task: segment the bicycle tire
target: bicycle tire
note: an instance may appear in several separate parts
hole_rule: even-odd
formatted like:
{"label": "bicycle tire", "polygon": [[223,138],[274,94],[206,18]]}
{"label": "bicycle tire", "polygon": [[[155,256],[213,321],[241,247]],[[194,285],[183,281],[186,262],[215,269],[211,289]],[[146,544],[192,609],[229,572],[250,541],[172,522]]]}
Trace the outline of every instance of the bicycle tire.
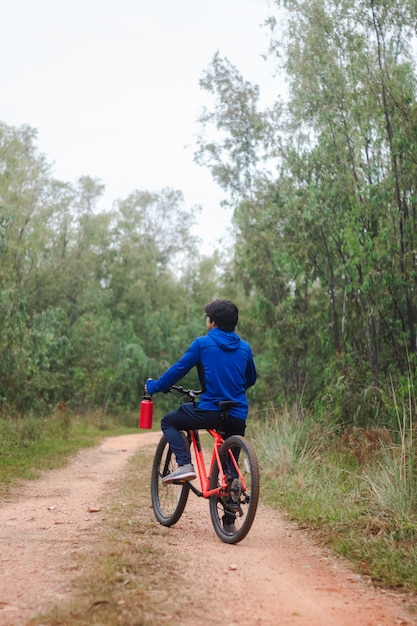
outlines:
{"label": "bicycle tire", "polygon": [[187,502],[190,488],[188,481],[183,483],[175,483],[163,484],[162,478],[176,469],[177,465],[174,454],[171,449],[169,444],[164,435],[163,435],[158,443],[153,462],[151,477],[151,498],[153,511],[156,518],[159,523],[164,526],[169,527],[175,524],[181,517]]}
{"label": "bicycle tire", "polygon": [[[210,496],[210,515],[215,532],[222,541],[229,544],[235,544],[245,538],[253,524],[259,500],[260,484],[260,478],[258,461],[252,444],[241,435],[233,435],[225,440],[218,451],[224,472],[230,476],[230,488],[227,495],[222,497],[218,495]],[[242,491],[241,481],[237,474],[230,457],[231,452],[238,461],[240,471],[246,484],[246,490]],[[219,469],[216,462],[210,480],[210,488],[215,489],[219,483]],[[227,521],[234,528],[234,532],[225,531],[224,525]]]}

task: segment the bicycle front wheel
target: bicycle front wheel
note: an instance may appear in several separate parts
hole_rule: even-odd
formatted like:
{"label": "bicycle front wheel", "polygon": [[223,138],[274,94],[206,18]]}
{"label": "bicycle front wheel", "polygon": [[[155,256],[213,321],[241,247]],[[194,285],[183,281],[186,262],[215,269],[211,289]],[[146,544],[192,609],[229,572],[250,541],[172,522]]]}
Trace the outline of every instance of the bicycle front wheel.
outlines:
{"label": "bicycle front wheel", "polygon": [[175,457],[165,436],[163,435],[160,440],[155,453],[152,470],[151,479],[151,496],[152,506],[156,519],[161,525],[169,527],[175,524],[180,518],[185,508],[188,499],[189,491],[189,482],[164,484],[162,478],[174,471],[177,467]]}
{"label": "bicycle front wheel", "polygon": [[[258,505],[260,486],[259,467],[256,455],[252,444],[241,435],[233,435],[225,440],[219,450],[221,464],[228,481],[228,488],[225,494],[210,497],[210,513],[213,526],[216,533],[223,542],[231,544],[237,543],[246,537],[253,523]],[[213,489],[219,486],[219,469],[216,463],[210,481],[210,488]]]}

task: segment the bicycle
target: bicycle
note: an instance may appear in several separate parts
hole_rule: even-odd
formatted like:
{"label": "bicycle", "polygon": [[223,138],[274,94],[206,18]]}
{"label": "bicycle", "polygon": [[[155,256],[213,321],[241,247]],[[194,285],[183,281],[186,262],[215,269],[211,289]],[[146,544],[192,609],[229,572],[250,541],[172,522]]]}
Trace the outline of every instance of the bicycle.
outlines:
{"label": "bicycle", "polygon": [[[253,446],[246,438],[240,435],[233,435],[224,440],[221,425],[227,417],[229,409],[237,403],[230,401],[219,402],[221,421],[219,429],[207,429],[213,440],[213,448],[207,472],[204,455],[198,430],[194,430],[182,433],[186,443],[193,451],[197,476],[200,484],[200,490],[190,481],[177,481],[173,483],[163,483],[162,479],[177,468],[175,457],[166,438],[163,434],[157,446],[154,458],[151,477],[151,492],[152,506],[156,519],[161,525],[169,527],[178,522],[184,511],[190,491],[198,496],[209,499],[209,507],[212,524],[217,535],[223,542],[230,544],[237,543],[246,537],[253,523],[258,505],[260,486],[259,466]],[[194,403],[201,392],[174,385],[168,391],[174,390],[182,396],[182,400],[187,398]]]}

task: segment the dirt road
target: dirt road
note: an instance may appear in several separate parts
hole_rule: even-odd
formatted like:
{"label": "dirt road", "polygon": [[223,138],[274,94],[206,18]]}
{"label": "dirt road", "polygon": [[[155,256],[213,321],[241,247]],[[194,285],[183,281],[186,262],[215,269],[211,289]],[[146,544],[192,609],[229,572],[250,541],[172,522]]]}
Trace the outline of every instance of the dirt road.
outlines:
{"label": "dirt road", "polygon": [[[177,626],[203,626],[219,624],[238,624],[242,626],[387,626],[417,624],[417,619],[408,611],[409,597],[375,590],[369,582],[354,573],[342,559],[335,558],[277,512],[261,507],[249,536],[237,546],[222,545],[211,528],[207,501],[190,496],[183,518],[171,529],[158,527],[159,539],[164,549],[178,559],[178,572],[187,577],[190,592],[199,578],[201,566],[207,572],[206,591],[207,611],[194,615],[192,609]],[[40,479],[23,485],[0,508],[1,555],[0,560],[0,626],[24,626],[32,616],[60,598],[66,598],[70,595],[76,553],[82,550],[94,550],[94,539],[100,530],[110,487],[122,479],[128,458],[142,448],[154,449],[159,433],[139,433],[105,440],[97,448],[80,451],[66,468],[49,472]]]}

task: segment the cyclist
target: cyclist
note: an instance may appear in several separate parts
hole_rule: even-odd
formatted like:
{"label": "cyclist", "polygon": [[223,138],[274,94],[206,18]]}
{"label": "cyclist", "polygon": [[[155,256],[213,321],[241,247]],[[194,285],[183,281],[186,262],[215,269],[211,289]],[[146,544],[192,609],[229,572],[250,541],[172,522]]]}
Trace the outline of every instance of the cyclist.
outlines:
{"label": "cyclist", "polygon": [[207,334],[196,338],[188,348],[182,357],[157,380],[148,379],[144,389],[149,395],[166,390],[185,376],[196,365],[203,392],[197,405],[186,403],[163,417],[161,423],[162,430],[176,457],[178,468],[162,480],[166,483],[182,480],[193,480],[196,476],[189,452],[180,430],[217,429],[220,424],[220,414],[218,403],[226,400],[235,401],[238,405],[230,409],[228,419],[224,426],[225,438],[234,434],[244,435],[248,410],[246,390],[256,383],[256,372],[251,347],[234,332],[238,319],[238,307],[230,300],[214,300],[205,306]]}

